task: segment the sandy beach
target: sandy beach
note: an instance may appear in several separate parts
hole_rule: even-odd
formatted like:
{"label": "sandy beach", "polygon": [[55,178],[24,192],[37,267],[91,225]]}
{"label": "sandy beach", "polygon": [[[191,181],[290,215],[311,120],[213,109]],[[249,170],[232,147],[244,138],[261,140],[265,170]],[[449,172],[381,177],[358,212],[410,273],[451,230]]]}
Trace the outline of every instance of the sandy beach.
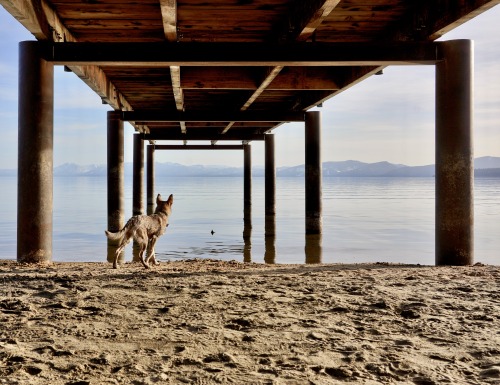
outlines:
{"label": "sandy beach", "polygon": [[266,265],[206,260],[164,263],[148,271],[136,263],[128,263],[114,271],[109,263],[54,263],[46,266],[20,265],[13,261],[0,261],[0,384],[62,384],[66,385],[105,384],[407,384],[500,384],[500,266],[437,267],[379,264],[341,265]]}

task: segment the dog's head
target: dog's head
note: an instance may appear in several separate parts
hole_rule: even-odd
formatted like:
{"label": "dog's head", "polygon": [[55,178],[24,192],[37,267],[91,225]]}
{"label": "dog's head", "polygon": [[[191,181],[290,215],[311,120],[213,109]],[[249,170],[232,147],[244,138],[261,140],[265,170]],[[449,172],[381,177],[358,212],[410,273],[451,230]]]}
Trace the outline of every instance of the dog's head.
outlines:
{"label": "dog's head", "polygon": [[158,193],[156,201],[157,205],[155,211],[155,213],[163,213],[169,215],[171,215],[171,209],[173,202],[173,194],[170,194],[169,198],[165,201],[162,201],[160,193],[159,195]]}

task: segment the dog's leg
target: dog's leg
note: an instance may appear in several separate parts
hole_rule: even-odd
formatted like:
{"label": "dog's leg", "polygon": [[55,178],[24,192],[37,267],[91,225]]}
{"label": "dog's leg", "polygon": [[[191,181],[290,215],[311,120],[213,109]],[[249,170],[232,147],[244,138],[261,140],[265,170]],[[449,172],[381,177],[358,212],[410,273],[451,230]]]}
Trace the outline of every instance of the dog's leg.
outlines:
{"label": "dog's leg", "polygon": [[153,236],[150,241],[150,252],[149,256],[147,260],[149,263],[150,259],[154,264],[155,265],[159,265],[159,262],[156,261],[155,254],[155,245],[157,240],[157,236]]}
{"label": "dog's leg", "polygon": [[113,267],[114,269],[118,269],[118,260],[121,253],[125,247],[128,242],[127,243],[125,238],[119,245],[115,253],[115,257],[113,261]]}
{"label": "dog's leg", "polygon": [[147,259],[145,260],[147,249],[147,243],[141,243],[140,245],[140,249],[139,256],[140,254],[140,259],[143,265],[146,269],[149,269],[150,267],[147,262]]}
{"label": "dog's leg", "polygon": [[148,240],[147,232],[146,230],[141,228],[136,231],[135,235],[135,239],[137,243],[138,243],[140,248],[139,253],[139,255],[141,262],[145,268],[149,268],[149,267],[146,260],[145,259],[147,250]]}
{"label": "dog's leg", "polygon": [[134,229],[128,229],[125,233],[117,248],[115,253],[115,257],[113,263],[113,268],[116,269],[118,268],[118,260],[120,255],[127,245],[130,242],[134,235]]}

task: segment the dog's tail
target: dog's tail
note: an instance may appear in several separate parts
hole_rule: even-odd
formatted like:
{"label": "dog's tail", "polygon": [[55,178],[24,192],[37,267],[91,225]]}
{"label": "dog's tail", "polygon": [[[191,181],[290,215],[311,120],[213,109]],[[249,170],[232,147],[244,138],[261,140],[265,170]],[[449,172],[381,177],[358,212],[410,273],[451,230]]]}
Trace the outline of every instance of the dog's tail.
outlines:
{"label": "dog's tail", "polygon": [[123,229],[117,232],[111,232],[107,230],[105,230],[105,234],[108,239],[114,241],[122,239],[125,231],[125,229]]}

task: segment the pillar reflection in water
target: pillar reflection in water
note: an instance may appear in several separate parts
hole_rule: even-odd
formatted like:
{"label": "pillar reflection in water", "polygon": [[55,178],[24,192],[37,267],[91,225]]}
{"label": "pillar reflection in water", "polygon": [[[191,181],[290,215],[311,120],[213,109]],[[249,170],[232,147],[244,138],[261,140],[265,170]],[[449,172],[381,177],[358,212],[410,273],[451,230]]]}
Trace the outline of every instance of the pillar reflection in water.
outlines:
{"label": "pillar reflection in water", "polygon": [[252,261],[251,250],[252,242],[251,244],[252,226],[251,211],[251,207],[244,207],[244,223],[243,236],[244,244],[243,257],[243,261],[248,263]]}
{"label": "pillar reflection in water", "polygon": [[322,262],[322,234],[305,234],[305,264],[318,264]]}
{"label": "pillar reflection in water", "polygon": [[264,259],[265,263],[270,264],[274,264],[276,261],[276,219],[275,215],[266,215],[265,220],[265,250]]}

